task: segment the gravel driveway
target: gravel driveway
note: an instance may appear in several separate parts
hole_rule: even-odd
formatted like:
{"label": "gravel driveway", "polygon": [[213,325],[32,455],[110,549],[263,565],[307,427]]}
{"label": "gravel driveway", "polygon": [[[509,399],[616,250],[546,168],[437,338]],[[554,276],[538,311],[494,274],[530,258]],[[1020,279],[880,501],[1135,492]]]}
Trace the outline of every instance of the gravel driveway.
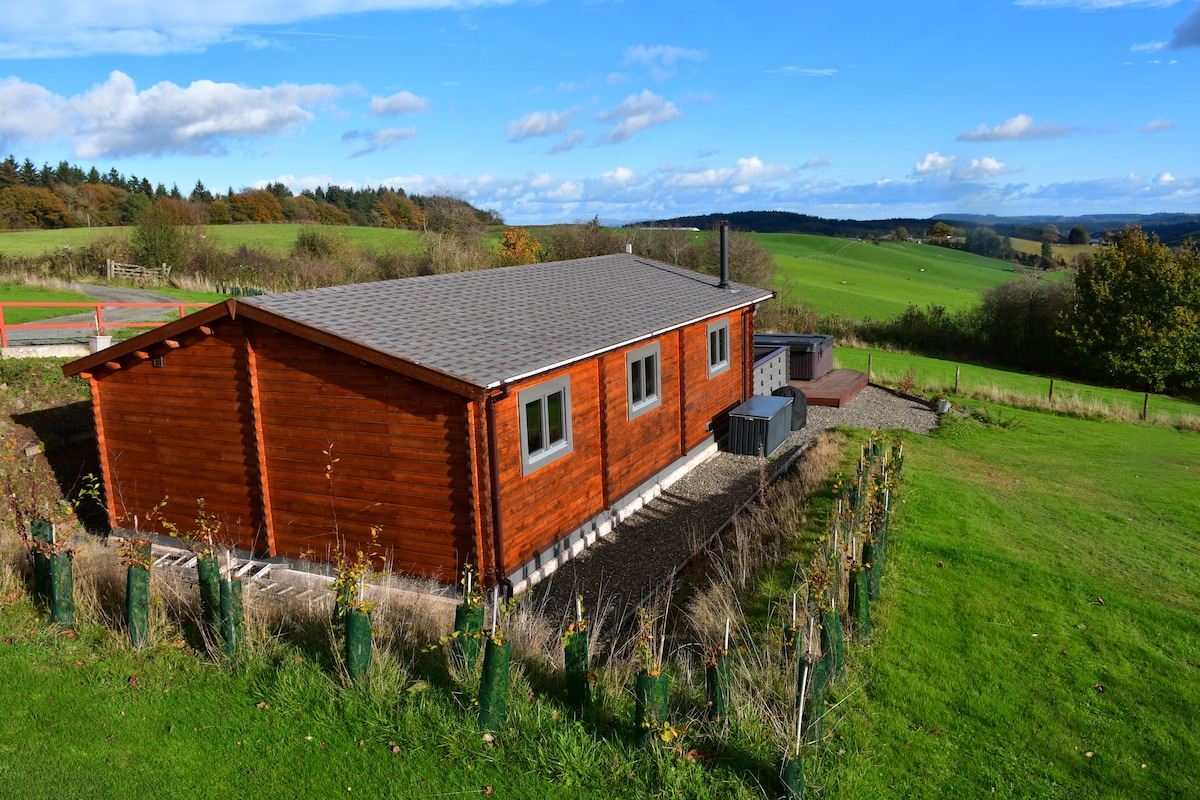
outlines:
{"label": "gravel driveway", "polygon": [[[721,452],[685,477],[603,539],[567,563],[533,589],[534,599],[553,621],[573,605],[575,595],[583,595],[585,606],[592,609],[612,608],[622,618],[652,592],[668,583],[677,569],[754,494],[760,479],[760,458]],[[774,464],[783,463],[830,427],[843,426],[873,430],[904,429],[926,434],[938,424],[938,415],[926,405],[870,385],[843,408],[809,406],[806,428],[794,432],[775,454]]]}

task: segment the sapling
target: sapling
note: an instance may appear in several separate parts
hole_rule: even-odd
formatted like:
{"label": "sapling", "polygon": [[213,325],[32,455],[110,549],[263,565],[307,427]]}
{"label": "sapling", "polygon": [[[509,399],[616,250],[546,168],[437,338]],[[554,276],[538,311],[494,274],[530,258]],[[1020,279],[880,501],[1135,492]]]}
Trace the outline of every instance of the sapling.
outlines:
{"label": "sapling", "polygon": [[582,596],[577,596],[575,606],[575,621],[569,625],[563,636],[563,643],[568,706],[577,711],[582,711],[590,702],[590,670],[587,625],[583,615]]}

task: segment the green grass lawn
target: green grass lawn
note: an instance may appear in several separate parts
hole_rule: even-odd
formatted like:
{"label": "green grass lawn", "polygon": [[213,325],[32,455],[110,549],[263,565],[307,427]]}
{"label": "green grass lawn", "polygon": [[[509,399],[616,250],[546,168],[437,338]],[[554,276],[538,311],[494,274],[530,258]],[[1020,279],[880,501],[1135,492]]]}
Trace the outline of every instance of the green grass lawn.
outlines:
{"label": "green grass lawn", "polygon": [[787,302],[805,302],[823,314],[836,314],[852,318],[883,318],[903,312],[910,303],[920,306],[934,304],[955,309],[976,303],[983,292],[1015,277],[1013,264],[936,246],[910,243],[883,242],[875,244],[854,240],[796,234],[756,234],[755,238],[775,254],[778,268],[776,288]]}
{"label": "green grass lawn", "polygon": [[16,284],[0,284],[0,303],[31,302],[62,303],[82,303],[85,307],[77,308],[5,308],[4,313],[4,322],[11,324],[25,323],[53,317],[90,311],[87,307],[95,303],[94,299],[81,292],[70,290],[47,289]]}
{"label": "green grass lawn", "polygon": [[[949,415],[933,435],[903,434],[906,466],[871,647],[849,646],[850,682],[833,692],[827,740],[805,760],[810,796],[849,798],[1002,796],[1022,798],[1187,797],[1192,790],[1193,756],[1199,751],[1200,573],[1200,437],[1158,426],[1086,420],[988,405],[979,417],[1005,420],[1007,427]],[[76,639],[54,635],[10,576],[0,586],[0,646],[0,796],[44,797],[179,796],[429,796],[478,793],[489,785],[500,797],[762,797],[758,781],[770,782],[768,735],[756,730],[733,730],[713,748],[700,722],[679,751],[665,745],[641,751],[621,732],[629,714],[627,698],[609,706],[619,722],[597,715],[575,722],[548,690],[544,667],[530,660],[514,679],[510,721],[490,744],[474,729],[469,693],[419,655],[402,664],[387,655],[360,686],[342,684],[322,647],[289,640],[259,642],[254,659],[235,672],[170,644],[179,633],[160,630],[156,646],[137,654],[124,645],[122,633],[85,620]],[[771,600],[747,602],[747,629],[766,630]],[[763,585],[788,585],[796,566],[790,562],[763,573]],[[826,485],[810,516],[815,528],[833,495]],[[719,752],[693,763],[681,755],[691,747]]]}
{"label": "green grass lawn", "polygon": [[[81,248],[102,237],[111,236],[127,239],[132,229],[128,227],[110,227],[0,232],[0,254],[12,256],[34,256],[64,247]],[[209,241],[224,249],[233,250],[243,245],[283,255],[289,251],[300,229],[300,225],[280,223],[269,224],[210,225],[201,229]],[[346,238],[352,244],[381,252],[390,250],[419,251],[422,233],[416,231],[346,226],[328,226],[320,229]]]}
{"label": "green grass lawn", "polygon": [[[873,380],[896,386],[911,368],[913,374],[914,388],[929,393],[953,394],[956,368],[960,370],[959,391],[964,396],[994,397],[1005,392],[1034,399],[1049,398],[1050,378],[910,354],[885,351],[871,348],[851,348],[839,346],[835,349],[835,362],[838,367],[867,372],[870,358]],[[1101,387],[1057,379],[1054,383],[1055,398],[1061,402],[1123,409],[1129,413],[1141,415],[1145,393]],[[1167,423],[1181,415],[1200,418],[1200,404],[1162,395],[1150,395],[1149,415],[1152,420],[1161,415]]]}
{"label": "green grass lawn", "polygon": [[917,797],[1122,798],[1186,797],[1195,793],[1193,753],[1200,752],[1200,588],[1200,495],[1194,489],[1200,474],[1200,437],[1160,427],[1079,420],[1044,413],[990,408],[1018,426],[1008,430],[951,417],[931,437],[905,436],[905,499],[893,537],[872,647],[854,650],[855,671],[836,719],[834,736],[823,749],[810,781],[824,796],[844,798]]}

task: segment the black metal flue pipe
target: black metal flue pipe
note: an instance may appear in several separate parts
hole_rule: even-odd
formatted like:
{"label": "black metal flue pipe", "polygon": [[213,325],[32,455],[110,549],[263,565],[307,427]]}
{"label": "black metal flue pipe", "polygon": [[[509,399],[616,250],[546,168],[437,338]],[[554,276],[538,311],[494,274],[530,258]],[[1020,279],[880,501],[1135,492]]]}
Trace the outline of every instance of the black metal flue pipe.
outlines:
{"label": "black metal flue pipe", "polygon": [[729,263],[728,236],[729,228],[728,223],[722,223],[720,227],[720,281],[717,288],[724,289],[729,289]]}

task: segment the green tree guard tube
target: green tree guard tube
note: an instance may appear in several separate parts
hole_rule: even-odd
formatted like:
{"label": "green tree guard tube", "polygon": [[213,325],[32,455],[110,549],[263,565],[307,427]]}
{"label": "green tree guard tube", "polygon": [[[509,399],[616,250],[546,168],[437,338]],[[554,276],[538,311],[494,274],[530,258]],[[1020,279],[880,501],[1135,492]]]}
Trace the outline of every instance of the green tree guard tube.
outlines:
{"label": "green tree guard tube", "polygon": [[220,580],[220,596],[221,626],[223,645],[223,652],[231,659],[235,659],[244,639],[245,631],[244,614],[242,598],[242,584],[241,579]]}
{"label": "green tree guard tube", "polygon": [[859,640],[864,644],[869,643],[871,635],[870,604],[868,585],[868,576],[869,570],[863,569],[856,572],[856,594],[858,598],[856,620],[856,630]]}
{"label": "green tree guard tube", "polygon": [[[49,607],[52,595],[50,565],[49,557],[35,546],[33,550],[34,564],[34,598],[37,603]],[[42,520],[32,520],[30,524],[31,534],[35,544],[44,544],[49,545],[53,543],[53,527],[51,522]]]}
{"label": "green tree guard tube", "polygon": [[366,673],[371,663],[372,649],[371,616],[369,612],[347,610],[344,617],[345,627],[345,655],[347,670],[352,680],[357,680]]}
{"label": "green tree guard tube", "polygon": [[509,689],[510,643],[506,641],[498,644],[492,639],[488,639],[485,647],[479,695],[479,709],[477,717],[477,726],[484,730],[498,730],[503,724],[507,710],[507,700]]}
{"label": "green tree guard tube", "polygon": [[149,613],[150,591],[150,573],[148,569],[138,566],[128,566],[127,571],[127,617],[129,628],[130,644],[135,649],[146,647],[150,642],[150,624]]}
{"label": "green tree guard tube", "polygon": [[635,687],[635,715],[634,719],[635,735],[640,744],[645,744],[650,741],[651,728],[665,722],[668,716],[669,678],[665,672],[660,671],[654,674],[642,669],[637,673]]}
{"label": "green tree guard tube", "polygon": [[706,682],[707,698],[710,717],[716,721],[726,717],[730,689],[731,663],[727,654],[723,653],[716,658],[716,663],[706,667]]}
{"label": "green tree guard tube", "polygon": [[826,685],[828,681],[828,656],[824,656],[813,663],[810,678],[808,697],[809,704],[804,717],[808,720],[808,728],[809,734],[805,739],[812,740],[820,740],[821,722],[825,712],[825,703]]}
{"label": "green tree guard tube", "polygon": [[222,622],[220,576],[218,556],[211,554],[197,556],[197,568],[201,605],[202,619],[215,630],[220,628]]}
{"label": "green tree guard tube", "polygon": [[879,566],[877,562],[878,552],[877,545],[869,539],[863,542],[862,553],[866,578],[867,597],[869,601],[878,601],[880,588],[879,583]]}
{"label": "green tree guard tube", "polygon": [[792,798],[799,800],[803,798],[805,793],[805,781],[803,767],[803,761],[801,757],[790,758],[786,754],[781,761],[780,780],[785,797]]}
{"label": "green tree guard tube", "polygon": [[822,660],[825,664],[825,671],[824,675],[826,679],[840,679],[844,672],[844,648],[841,638],[841,628],[839,615],[834,610],[828,610],[823,613],[821,621],[820,642],[823,655]]}
{"label": "green tree guard tube", "polygon": [[455,639],[455,646],[463,664],[464,673],[469,674],[473,672],[481,649],[485,610],[482,603],[475,604],[458,604],[456,608],[454,625]]}
{"label": "green tree guard tube", "polygon": [[564,643],[565,672],[568,706],[576,711],[582,711],[591,701],[589,673],[589,660],[588,637],[586,631],[571,633]]}
{"label": "green tree guard tube", "polygon": [[69,552],[53,553],[49,558],[49,562],[51,577],[51,619],[54,623],[71,626],[75,625],[75,602],[73,588],[73,571],[72,558]]}

